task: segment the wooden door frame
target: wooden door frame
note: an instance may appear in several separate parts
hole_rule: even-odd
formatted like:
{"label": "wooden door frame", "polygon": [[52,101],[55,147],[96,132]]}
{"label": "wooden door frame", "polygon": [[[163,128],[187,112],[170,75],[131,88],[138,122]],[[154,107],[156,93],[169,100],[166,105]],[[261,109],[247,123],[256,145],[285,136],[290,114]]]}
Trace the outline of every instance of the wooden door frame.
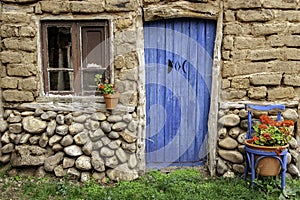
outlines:
{"label": "wooden door frame", "polygon": [[214,49],[213,56],[212,77],[211,96],[215,97],[211,99],[210,104],[210,108],[208,122],[208,135],[207,148],[208,158],[207,162],[209,171],[211,176],[216,176],[216,162],[217,150],[218,128],[218,118],[220,91],[221,77],[220,73],[221,69],[221,50],[223,35],[223,8],[221,8],[217,20],[216,32],[216,36]]}
{"label": "wooden door frame", "polygon": [[[176,9],[180,11],[187,11],[183,8],[173,8],[177,3],[170,3],[163,6],[161,5],[159,6],[147,5],[142,8],[143,10],[142,18],[140,19],[141,24],[143,24],[143,21],[152,21],[160,19],[187,17],[217,20],[216,35],[213,58],[211,94],[214,98],[211,98],[209,115],[208,124],[208,132],[207,151],[208,155],[207,164],[211,175],[214,176],[216,175],[216,160],[217,152],[218,126],[218,117],[219,105],[221,82],[220,74],[222,58],[221,60],[221,49],[223,34],[223,25],[224,3],[221,1],[216,4],[211,6],[208,2],[207,7],[212,6],[206,9],[208,10],[212,11],[208,13],[201,9],[197,10],[197,13],[190,10],[187,12],[179,12],[175,14],[172,11],[172,9]],[[141,80],[144,81],[142,89],[145,93],[145,70],[144,67],[140,76]],[[145,115],[145,94],[143,93],[140,97],[141,103],[144,103],[143,110]],[[139,57],[145,67],[144,54],[143,49]],[[146,130],[147,129],[143,128],[141,137],[146,138]],[[142,161],[145,165],[145,156]],[[206,3],[201,5],[206,8]],[[193,5],[186,5],[185,9],[186,8]],[[143,43],[140,47],[144,49]]]}
{"label": "wooden door frame", "polygon": [[[213,54],[212,78],[211,95],[215,98],[210,98],[210,108],[208,122],[208,134],[207,145],[206,143],[208,157],[207,158],[207,166],[210,172],[211,176],[216,176],[216,163],[217,149],[218,127],[218,119],[219,103],[220,81],[221,57],[221,46],[223,34],[222,32],[223,28],[223,12],[220,12],[218,17],[210,18],[217,21],[216,28],[216,36]],[[146,129],[144,129],[144,138],[146,138]],[[145,67],[145,61],[143,57],[143,62]],[[143,162],[146,163],[146,159],[145,157]],[[146,82],[144,82],[144,90],[145,86]],[[146,99],[146,96],[143,97]],[[203,18],[198,18],[201,19]]]}

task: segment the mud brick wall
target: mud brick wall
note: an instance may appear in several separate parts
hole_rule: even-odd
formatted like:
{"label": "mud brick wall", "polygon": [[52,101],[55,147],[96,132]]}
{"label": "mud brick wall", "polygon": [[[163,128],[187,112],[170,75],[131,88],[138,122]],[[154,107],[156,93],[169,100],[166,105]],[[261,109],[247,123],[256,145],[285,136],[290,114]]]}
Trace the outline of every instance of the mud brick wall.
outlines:
{"label": "mud brick wall", "polygon": [[299,28],[300,15],[297,10],[299,5],[299,1],[269,0],[262,1],[258,0],[245,1],[239,0],[228,0],[224,2],[224,22],[222,52],[223,65],[221,74],[222,78],[222,85],[221,96],[222,100],[233,101],[239,100],[264,101],[270,101],[268,102],[299,99],[300,74],[299,61],[299,47],[300,43]]}

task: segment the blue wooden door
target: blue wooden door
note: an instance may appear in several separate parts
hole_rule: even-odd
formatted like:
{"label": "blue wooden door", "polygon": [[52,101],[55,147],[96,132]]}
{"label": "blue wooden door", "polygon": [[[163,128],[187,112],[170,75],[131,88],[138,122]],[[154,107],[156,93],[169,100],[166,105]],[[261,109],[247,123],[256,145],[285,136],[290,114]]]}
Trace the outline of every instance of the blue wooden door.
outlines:
{"label": "blue wooden door", "polygon": [[188,166],[204,164],[207,155],[206,146],[208,114],[210,107],[210,97],[212,69],[212,60],[216,30],[216,21],[193,19],[184,19],[186,18],[150,22],[146,22],[144,26],[145,52],[146,74],[146,121],[147,125],[146,130],[146,162],[148,168],[160,168],[172,165],[179,166]]}

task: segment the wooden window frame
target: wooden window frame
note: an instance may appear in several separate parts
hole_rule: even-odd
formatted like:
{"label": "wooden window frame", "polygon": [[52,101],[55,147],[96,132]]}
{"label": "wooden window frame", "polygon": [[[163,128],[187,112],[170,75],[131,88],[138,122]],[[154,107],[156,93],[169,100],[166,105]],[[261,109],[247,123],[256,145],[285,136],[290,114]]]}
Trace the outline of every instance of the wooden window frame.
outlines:
{"label": "wooden window frame", "polygon": [[[42,67],[44,86],[44,92],[47,94],[86,96],[95,95],[96,91],[92,92],[83,91],[83,82],[82,71],[95,70],[99,69],[99,73],[104,71],[106,79],[111,80],[110,63],[110,54],[109,31],[109,24],[108,20],[41,20],[41,31],[42,35],[41,39],[42,45]],[[61,69],[49,68],[48,52],[48,36],[47,29],[49,27],[69,27],[71,31],[71,42],[72,46],[71,50],[72,54],[73,72],[74,78],[74,91],[50,91],[50,82],[49,71],[61,71]],[[83,52],[82,42],[83,38],[82,29],[84,27],[89,27],[93,28],[98,27],[103,27],[104,31],[104,61],[104,66],[101,68],[83,69],[82,65],[83,61]],[[64,69],[64,71],[68,71],[68,69]]]}

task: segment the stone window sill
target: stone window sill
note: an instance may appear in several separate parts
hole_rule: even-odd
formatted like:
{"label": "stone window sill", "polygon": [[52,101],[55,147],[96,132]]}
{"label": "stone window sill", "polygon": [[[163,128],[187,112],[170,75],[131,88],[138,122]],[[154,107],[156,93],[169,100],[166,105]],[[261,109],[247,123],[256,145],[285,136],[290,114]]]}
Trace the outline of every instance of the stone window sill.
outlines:
{"label": "stone window sill", "polygon": [[49,95],[45,96],[39,97],[35,100],[39,103],[51,102],[68,103],[75,103],[73,102],[80,103],[87,103],[91,102],[96,103],[104,103],[104,99],[102,95],[100,96],[82,96],[64,95],[65,96],[59,95]]}
{"label": "stone window sill", "polygon": [[[44,110],[63,111],[80,111],[88,113],[99,112],[109,112],[106,109],[104,98],[101,96],[81,96],[77,96],[75,97],[70,95],[70,96],[51,95],[49,96],[38,97],[35,102],[27,103],[23,103],[19,105],[19,108],[26,109],[35,109],[40,108]],[[124,112],[131,113],[135,111],[135,107],[133,106],[125,106],[119,103],[116,108],[111,112]]]}

